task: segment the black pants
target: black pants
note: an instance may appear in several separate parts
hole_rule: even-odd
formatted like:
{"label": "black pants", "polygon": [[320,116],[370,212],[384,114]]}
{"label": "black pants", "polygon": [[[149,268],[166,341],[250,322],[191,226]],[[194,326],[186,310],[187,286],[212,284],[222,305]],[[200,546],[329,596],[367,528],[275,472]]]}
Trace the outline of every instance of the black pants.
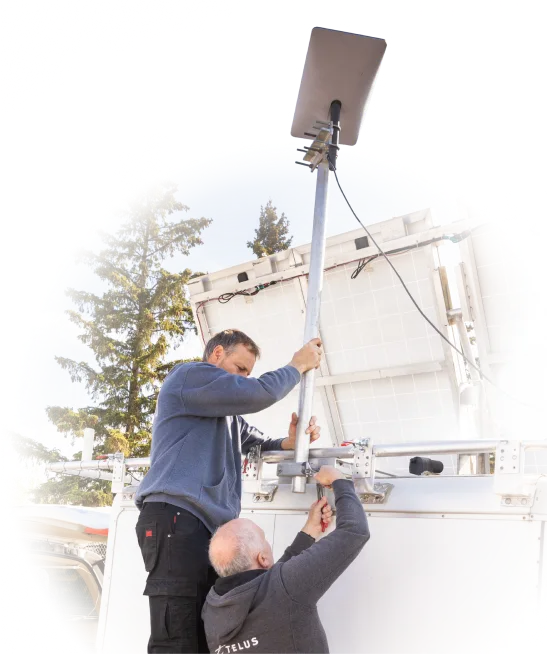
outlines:
{"label": "black pants", "polygon": [[183,509],[170,504],[150,502],[145,504],[139,516],[136,529],[139,544],[148,576],[144,594],[149,596],[151,628],[151,634],[148,646],[148,653],[208,653],[201,615],[201,611],[207,594],[217,577],[208,560],[208,548],[211,534],[199,519]]}

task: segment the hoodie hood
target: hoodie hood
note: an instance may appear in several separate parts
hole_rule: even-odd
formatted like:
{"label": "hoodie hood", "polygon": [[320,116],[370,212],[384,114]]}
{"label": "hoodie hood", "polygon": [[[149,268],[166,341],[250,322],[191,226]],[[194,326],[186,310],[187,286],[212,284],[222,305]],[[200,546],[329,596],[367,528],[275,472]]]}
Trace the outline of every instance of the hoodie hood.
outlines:
{"label": "hoodie hood", "polygon": [[[249,614],[255,599],[256,594],[260,586],[262,577],[266,570],[250,571],[229,578],[219,579],[208,595],[202,613],[203,620],[214,627],[214,638],[221,641],[231,640],[237,636]],[[236,583],[238,576],[243,583],[224,593],[225,589]],[[256,573],[249,576],[249,572]],[[245,580],[250,576],[250,581]]]}

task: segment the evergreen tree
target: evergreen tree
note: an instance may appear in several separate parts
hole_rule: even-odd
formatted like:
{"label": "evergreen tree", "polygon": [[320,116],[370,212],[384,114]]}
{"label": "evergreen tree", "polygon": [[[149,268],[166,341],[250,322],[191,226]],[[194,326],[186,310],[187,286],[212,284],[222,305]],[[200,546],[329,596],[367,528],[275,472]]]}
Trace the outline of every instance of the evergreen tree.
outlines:
{"label": "evergreen tree", "polygon": [[[121,451],[127,456],[148,456],[150,449],[151,425],[160,384],[176,361],[166,362],[166,356],[173,345],[182,342],[187,330],[196,331],[185,287],[192,273],[187,269],[179,273],[171,273],[162,267],[162,262],[177,253],[188,255],[190,249],[201,243],[200,234],[212,221],[204,218],[182,220],[175,215],[189,209],[175,199],[176,186],[165,186],[150,193],[139,202],[131,206],[127,220],[116,234],[102,236],[107,248],[97,255],[88,252],[83,258],[108,288],[102,295],[70,289],[68,295],[79,310],[68,312],[71,320],[81,328],[80,340],[92,350],[96,365],[56,356],[57,361],[70,375],[72,381],[84,383],[92,399],[91,405],[76,410],[59,406],[47,407],[47,414],[59,431],[73,437],[82,436],[84,427],[95,428],[95,455]],[[97,505],[111,502],[108,482],[69,477],[47,481],[36,493],[36,500]]]}
{"label": "evergreen tree", "polygon": [[247,242],[247,247],[251,249],[258,258],[288,249],[291,245],[292,241],[292,237],[288,238],[289,226],[289,221],[283,212],[279,218],[276,207],[273,206],[270,199],[265,207],[261,207],[259,222],[259,227],[255,231],[255,240]]}

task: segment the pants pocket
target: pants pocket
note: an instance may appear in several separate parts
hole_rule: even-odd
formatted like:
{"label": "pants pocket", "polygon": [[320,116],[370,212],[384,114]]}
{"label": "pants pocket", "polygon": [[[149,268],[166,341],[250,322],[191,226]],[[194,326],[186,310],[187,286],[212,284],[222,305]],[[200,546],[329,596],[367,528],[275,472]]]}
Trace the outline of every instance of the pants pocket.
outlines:
{"label": "pants pocket", "polygon": [[145,522],[137,524],[136,528],[137,538],[141,551],[146,571],[151,572],[156,565],[158,557],[158,547],[157,522]]}
{"label": "pants pocket", "polygon": [[149,646],[149,651],[172,652],[176,651],[187,652],[198,652],[198,633],[199,629],[198,616],[198,608],[195,597],[173,596],[150,597],[151,635]]}

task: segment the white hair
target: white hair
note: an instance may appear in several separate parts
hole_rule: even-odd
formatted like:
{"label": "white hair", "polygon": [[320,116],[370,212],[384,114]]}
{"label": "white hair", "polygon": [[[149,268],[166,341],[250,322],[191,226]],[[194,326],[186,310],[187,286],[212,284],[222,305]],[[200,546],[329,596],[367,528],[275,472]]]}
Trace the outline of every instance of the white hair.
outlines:
{"label": "white hair", "polygon": [[222,526],[214,533],[209,546],[209,556],[212,566],[220,577],[225,577],[252,569],[255,565],[256,559],[263,546],[263,540],[258,533],[255,525],[251,521],[240,519]]}

